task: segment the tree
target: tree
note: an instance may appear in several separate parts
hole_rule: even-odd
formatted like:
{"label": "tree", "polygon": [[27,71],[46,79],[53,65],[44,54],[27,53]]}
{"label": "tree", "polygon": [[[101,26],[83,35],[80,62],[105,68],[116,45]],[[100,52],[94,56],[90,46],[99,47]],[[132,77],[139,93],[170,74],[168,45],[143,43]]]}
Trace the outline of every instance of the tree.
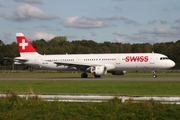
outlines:
{"label": "tree", "polygon": [[32,41],[32,44],[34,48],[35,48],[38,53],[43,54],[48,54],[48,51],[47,47],[49,46],[45,40],[43,39],[39,39],[41,40]]}
{"label": "tree", "polygon": [[[66,40],[68,39],[64,36],[58,36],[56,37],[55,37],[49,41],[45,41],[44,39],[36,40],[32,41],[32,44],[35,48],[40,54],[67,54],[65,53],[72,54],[80,54],[99,53],[139,53],[143,52],[144,53],[148,53],[153,51],[156,53],[161,53],[166,55],[176,63],[175,69],[180,69],[180,39],[175,42],[156,43],[152,45],[148,43],[137,44],[133,44],[125,43],[127,44],[108,42],[110,41],[106,41],[102,43],[96,43],[95,41],[91,40],[75,40],[71,42]],[[0,41],[0,62],[1,68],[5,68],[1,66],[6,64],[5,63],[4,59],[5,57],[9,58],[13,58],[19,56],[18,48],[16,42],[14,42],[10,44],[5,45],[1,39]],[[8,61],[6,61],[6,63],[9,67],[9,69],[12,65],[12,62]]]}
{"label": "tree", "polygon": [[125,53],[130,53],[131,51],[131,45],[128,43],[124,44],[121,46],[121,48],[122,52]]}

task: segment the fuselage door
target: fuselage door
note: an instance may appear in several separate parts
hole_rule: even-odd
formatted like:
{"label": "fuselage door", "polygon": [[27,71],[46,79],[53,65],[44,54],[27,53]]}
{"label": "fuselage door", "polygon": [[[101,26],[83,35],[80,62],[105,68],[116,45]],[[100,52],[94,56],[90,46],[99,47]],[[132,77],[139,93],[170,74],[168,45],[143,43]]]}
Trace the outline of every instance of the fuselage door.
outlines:
{"label": "fuselage door", "polygon": [[155,62],[155,57],[153,53],[151,56],[150,54],[150,64],[154,64]]}
{"label": "fuselage door", "polygon": [[116,57],[116,65],[120,65],[120,57]]}
{"label": "fuselage door", "polygon": [[81,62],[81,58],[79,57],[77,57],[76,60],[76,62]]}

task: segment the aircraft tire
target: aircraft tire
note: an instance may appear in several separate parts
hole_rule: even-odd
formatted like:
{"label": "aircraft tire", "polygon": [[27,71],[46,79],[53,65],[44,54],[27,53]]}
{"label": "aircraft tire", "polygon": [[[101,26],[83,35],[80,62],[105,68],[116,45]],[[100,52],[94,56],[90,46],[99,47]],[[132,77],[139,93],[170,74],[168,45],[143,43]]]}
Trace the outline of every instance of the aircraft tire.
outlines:
{"label": "aircraft tire", "polygon": [[87,78],[88,76],[88,74],[86,73],[82,73],[81,76],[81,78]]}
{"label": "aircraft tire", "polygon": [[153,78],[157,78],[157,75],[153,75]]}
{"label": "aircraft tire", "polygon": [[100,78],[102,76],[96,75],[93,76],[96,78]]}

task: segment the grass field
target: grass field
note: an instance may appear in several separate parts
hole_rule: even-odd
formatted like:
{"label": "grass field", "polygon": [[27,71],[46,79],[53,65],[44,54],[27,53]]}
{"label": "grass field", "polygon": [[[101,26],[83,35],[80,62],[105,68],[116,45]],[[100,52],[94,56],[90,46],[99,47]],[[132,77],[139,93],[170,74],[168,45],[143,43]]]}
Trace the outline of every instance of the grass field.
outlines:
{"label": "grass field", "polygon": [[179,118],[180,105],[165,104],[161,104],[157,102],[151,101],[149,101],[138,103],[127,102],[122,104],[118,99],[114,99],[107,102],[97,103],[90,103],[92,102],[84,103],[79,103],[73,102],[69,103],[63,102],[56,102],[58,101],[52,102],[42,101],[41,99],[35,98],[30,99],[26,100],[18,97],[16,96],[11,96],[13,97],[1,98],[0,99],[0,120],[178,120]]}
{"label": "grass field", "polygon": [[[8,90],[11,90],[18,93],[25,93],[46,94],[105,94],[126,95],[180,95],[180,82],[170,82],[172,81],[164,82],[157,82],[143,81],[139,82],[135,81],[128,82],[124,81],[111,81],[112,76],[113,77],[117,77],[121,79],[128,77],[137,78],[144,78],[151,77],[151,73],[127,73],[126,75],[122,76],[113,76],[109,74],[103,77],[109,78],[110,79],[105,81],[96,79],[94,80],[82,80],[79,77],[80,73],[26,73],[0,73],[1,79],[0,84],[0,92],[4,92]],[[76,81],[67,80],[69,81],[63,80],[57,81],[51,80],[44,80],[46,81],[40,80],[15,80],[3,80],[2,78],[20,78],[22,79],[26,77],[31,78],[58,78],[68,78],[66,77],[74,78],[78,78],[80,79]],[[165,78],[170,77],[180,77],[180,73],[159,73],[159,77]],[[94,76],[89,76],[92,77]]]}
{"label": "grass field", "polygon": [[[149,101],[137,103],[132,103],[131,101],[123,103],[119,100],[115,98],[107,102],[97,103],[77,103],[73,102],[69,103],[63,102],[48,102],[38,98],[32,98],[27,100],[24,98],[20,98],[16,96],[16,93],[52,94],[99,94],[130,95],[168,95],[180,96],[180,82],[176,82],[166,81],[167,82],[134,81],[129,82],[127,81],[111,81],[111,77],[116,77],[120,79],[131,78],[146,78],[151,77],[151,73],[128,73],[123,76],[113,76],[109,74],[103,77],[110,79],[105,81],[96,79],[92,80],[83,80],[79,77],[81,73],[76,73],[72,74],[68,73],[0,73],[0,92],[5,93],[9,90],[13,91],[12,96],[4,98],[0,98],[0,120],[13,120],[26,119],[32,120],[36,119],[43,120],[84,120],[135,120],[149,119],[156,120],[172,119],[174,120],[179,119],[180,106],[173,104],[161,104],[158,102],[153,101]],[[178,78],[180,77],[180,73],[159,73],[157,77],[164,78],[170,78],[174,77]],[[59,80],[57,78],[66,79],[67,77],[80,79],[75,81],[71,80]],[[11,80],[11,78],[18,78],[21,80]],[[22,80],[27,77],[31,79],[31,80]],[[41,80],[33,80],[34,78],[40,78]],[[43,78],[47,78],[50,80],[42,80]],[[56,79],[56,80],[51,80],[51,78]]]}

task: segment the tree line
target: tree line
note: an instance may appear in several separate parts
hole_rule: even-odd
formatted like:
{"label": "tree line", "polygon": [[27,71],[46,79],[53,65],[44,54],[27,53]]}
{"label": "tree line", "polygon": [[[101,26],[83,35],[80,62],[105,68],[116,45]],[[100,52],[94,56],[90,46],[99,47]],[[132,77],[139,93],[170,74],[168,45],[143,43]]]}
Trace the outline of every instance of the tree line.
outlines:
{"label": "tree line", "polygon": [[[176,66],[172,69],[180,69],[180,39],[175,42],[164,42],[152,44],[148,43],[138,43],[134,44],[126,43],[112,42],[106,41],[102,43],[98,43],[92,40],[78,40],[68,41],[66,37],[64,36],[58,36],[48,41],[44,40],[45,39],[35,40],[31,42],[34,47],[37,51],[38,53],[43,54],[77,54],[106,53],[148,53],[152,52],[165,54],[166,55],[176,63]],[[0,70],[7,69],[11,69],[12,67],[12,62],[14,57],[18,57],[19,56],[18,47],[16,42],[12,42],[11,44],[4,44],[2,40],[0,40]]]}

